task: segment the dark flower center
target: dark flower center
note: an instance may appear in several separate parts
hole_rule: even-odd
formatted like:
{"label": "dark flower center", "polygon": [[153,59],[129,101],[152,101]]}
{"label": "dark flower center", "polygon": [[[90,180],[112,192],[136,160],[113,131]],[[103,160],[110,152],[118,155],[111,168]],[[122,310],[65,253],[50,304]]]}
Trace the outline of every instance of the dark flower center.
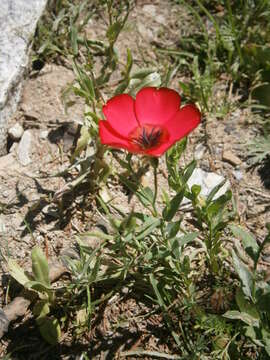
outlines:
{"label": "dark flower center", "polygon": [[162,134],[162,130],[158,127],[154,127],[146,125],[140,128],[136,129],[135,133],[132,134],[131,139],[133,143],[137,145],[143,149],[149,149],[158,145],[159,145],[161,138]]}

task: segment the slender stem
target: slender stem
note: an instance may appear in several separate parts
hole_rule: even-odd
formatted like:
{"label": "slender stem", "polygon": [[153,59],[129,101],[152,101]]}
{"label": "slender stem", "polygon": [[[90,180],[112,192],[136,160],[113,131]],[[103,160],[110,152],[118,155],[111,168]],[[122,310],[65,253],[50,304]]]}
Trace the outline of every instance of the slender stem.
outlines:
{"label": "slender stem", "polygon": [[157,174],[157,167],[154,167],[154,194],[153,203],[155,206],[157,195],[158,189]]}
{"label": "slender stem", "polygon": [[158,184],[157,173],[158,163],[158,159],[151,159],[151,163],[153,167],[154,173],[154,190],[153,203],[153,207],[155,216],[159,215],[158,214],[156,207],[156,202],[158,190]]}

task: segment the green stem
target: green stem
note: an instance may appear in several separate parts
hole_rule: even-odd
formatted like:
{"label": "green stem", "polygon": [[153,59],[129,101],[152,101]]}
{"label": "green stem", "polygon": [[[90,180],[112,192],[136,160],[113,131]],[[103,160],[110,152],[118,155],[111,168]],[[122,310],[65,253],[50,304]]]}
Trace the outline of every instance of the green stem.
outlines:
{"label": "green stem", "polygon": [[155,216],[159,215],[158,214],[156,207],[156,202],[158,190],[158,184],[157,173],[158,163],[158,159],[151,159],[151,163],[153,167],[154,173],[154,189],[153,204],[153,208]]}

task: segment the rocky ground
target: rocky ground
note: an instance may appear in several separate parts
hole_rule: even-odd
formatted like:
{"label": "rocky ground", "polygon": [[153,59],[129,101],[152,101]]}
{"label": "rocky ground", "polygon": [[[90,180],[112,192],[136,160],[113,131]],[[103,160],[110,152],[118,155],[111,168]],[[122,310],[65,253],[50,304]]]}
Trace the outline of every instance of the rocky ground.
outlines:
{"label": "rocky ground", "polygon": [[[31,248],[37,244],[48,252],[49,258],[57,258],[61,252],[74,246],[74,236],[79,232],[91,229],[97,216],[92,197],[74,196],[73,201],[68,208],[61,211],[53,201],[54,194],[65,186],[65,178],[51,176],[64,170],[69,164],[70,151],[76,138],[78,126],[83,120],[84,104],[78,99],[66,114],[62,99],[62,91],[74,80],[73,72],[67,67],[48,63],[40,72],[31,71],[24,84],[21,101],[18,110],[9,123],[9,153],[0,158],[0,243],[2,255],[15,258],[22,267],[29,268]],[[198,167],[207,172],[221,175],[229,180],[235,199],[241,223],[261,241],[266,233],[265,224],[269,220],[270,196],[269,169],[265,168],[253,168],[248,164],[246,145],[258,132],[251,111],[236,108],[223,119],[207,118],[190,137],[186,162],[194,156],[198,161]],[[176,6],[170,9],[161,2],[139,2],[130,17],[128,29],[122,33],[119,43],[119,51],[125,53],[127,43],[138,57],[142,48],[147,49],[145,56],[150,63],[156,59],[152,44],[162,36],[171,41],[175,35],[174,30],[178,25],[176,19],[179,10]],[[115,303],[106,309],[105,322],[101,331],[106,338],[111,331],[115,312],[144,312],[149,310],[134,299],[127,299],[115,310]],[[161,344],[162,333],[155,336],[149,331],[149,324],[139,324],[139,331],[145,335],[134,340],[134,348],[147,339],[150,348],[166,352],[166,343]],[[0,304],[2,308],[10,299],[6,294],[8,284],[6,280],[7,271],[4,261],[1,261],[2,285],[0,291]],[[121,204],[122,208],[129,208],[129,203],[120,186],[109,189],[117,204]],[[2,343],[3,348],[0,354],[4,354],[11,337],[7,334]],[[97,37],[96,23],[89,27],[89,34]],[[100,21],[99,36],[102,36],[102,20],[93,20]],[[93,348],[96,355],[100,349],[98,343]],[[154,316],[150,320],[158,325],[159,319]],[[173,83],[174,88],[179,91],[177,78]],[[265,253],[265,261],[270,263],[269,256]],[[159,173],[160,178],[165,178],[167,174]],[[130,41],[131,31],[134,38]],[[133,329],[138,329],[133,323]],[[182,12],[182,17],[187,16]]]}

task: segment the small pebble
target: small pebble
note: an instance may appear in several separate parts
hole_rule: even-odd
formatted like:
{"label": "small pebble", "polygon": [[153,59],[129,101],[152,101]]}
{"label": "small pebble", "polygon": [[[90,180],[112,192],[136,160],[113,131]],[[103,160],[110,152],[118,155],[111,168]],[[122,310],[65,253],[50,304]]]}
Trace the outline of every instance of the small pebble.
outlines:
{"label": "small pebble", "polygon": [[223,151],[222,160],[229,163],[234,166],[238,166],[239,165],[242,163],[241,159],[240,159],[234,154],[229,150],[225,150]]}
{"label": "small pebble", "polygon": [[9,127],[8,134],[12,140],[16,141],[20,140],[24,132],[24,130],[22,126],[18,123],[17,123],[14,125],[10,128]]}
{"label": "small pebble", "polygon": [[2,196],[5,198],[9,197],[10,193],[8,190],[6,190],[2,192]]}
{"label": "small pebble", "polygon": [[234,169],[233,174],[237,181],[238,180],[239,181],[243,179],[243,174],[241,170],[235,170]]}
{"label": "small pebble", "polygon": [[39,137],[41,140],[45,140],[48,136],[48,132],[49,134],[48,130],[44,130],[40,132]]}

